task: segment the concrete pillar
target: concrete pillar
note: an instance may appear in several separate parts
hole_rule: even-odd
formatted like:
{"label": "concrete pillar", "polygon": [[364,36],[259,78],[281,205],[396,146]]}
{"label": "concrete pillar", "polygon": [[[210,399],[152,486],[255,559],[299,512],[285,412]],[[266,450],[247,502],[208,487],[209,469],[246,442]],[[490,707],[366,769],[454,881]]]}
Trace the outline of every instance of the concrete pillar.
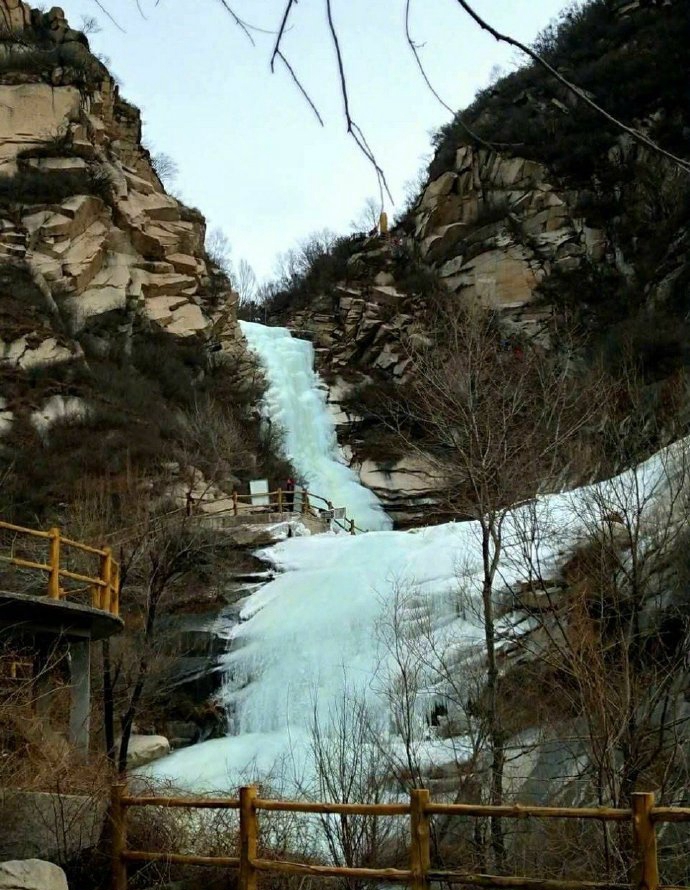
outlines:
{"label": "concrete pillar", "polygon": [[84,758],[88,756],[89,746],[90,718],[90,641],[88,640],[70,643],[71,704],[70,711],[69,737],[70,741]]}

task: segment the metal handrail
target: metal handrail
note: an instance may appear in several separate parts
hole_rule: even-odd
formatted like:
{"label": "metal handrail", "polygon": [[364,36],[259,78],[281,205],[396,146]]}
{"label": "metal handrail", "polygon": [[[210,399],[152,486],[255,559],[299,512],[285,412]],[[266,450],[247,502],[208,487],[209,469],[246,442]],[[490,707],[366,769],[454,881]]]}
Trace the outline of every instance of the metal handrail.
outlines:
{"label": "metal handrail", "polygon": [[[99,548],[76,541],[62,535],[59,527],[54,527],[46,531],[28,528],[0,520],[0,530],[10,531],[17,535],[49,541],[49,553],[47,562],[40,562],[19,557],[0,555],[0,560],[21,569],[47,573],[48,578],[46,595],[53,600],[63,600],[76,591],[63,588],[60,583],[62,579],[81,582],[87,585],[91,593],[91,606],[115,616],[119,616],[120,567],[117,561],[113,559],[111,547]],[[99,572],[97,576],[74,572],[62,565],[62,554],[64,549],[70,549],[96,556],[100,559]]]}

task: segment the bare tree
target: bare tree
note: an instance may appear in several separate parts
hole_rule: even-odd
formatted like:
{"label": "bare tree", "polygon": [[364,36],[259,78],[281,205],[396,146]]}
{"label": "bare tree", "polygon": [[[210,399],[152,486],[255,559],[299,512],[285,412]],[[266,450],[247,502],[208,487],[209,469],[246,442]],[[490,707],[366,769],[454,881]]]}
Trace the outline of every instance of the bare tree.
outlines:
{"label": "bare tree", "polygon": [[[378,729],[376,722],[360,692],[352,688],[345,678],[342,694],[338,700],[331,702],[324,717],[318,701],[314,702],[310,736],[311,753],[314,763],[314,787],[303,786],[302,790],[318,800],[379,803],[386,799],[388,782],[385,759],[379,746],[373,742]],[[339,816],[324,815],[320,817],[322,831],[332,862],[347,867],[371,867],[380,863],[394,837],[394,830],[390,820],[373,817],[344,814]],[[344,882],[352,890],[358,890],[367,883],[354,879]]]}
{"label": "bare tree", "polygon": [[[192,517],[182,515],[172,521],[154,522],[147,528],[138,530],[135,546],[128,553],[123,551],[121,595],[129,602],[129,608],[139,613],[139,631],[135,644],[137,654],[129,669],[127,681],[119,696],[122,706],[120,717],[120,737],[116,760],[119,773],[125,773],[129,744],[135,721],[139,715],[147,682],[161,653],[161,640],[158,634],[158,619],[166,598],[172,594],[177,583],[193,570],[207,561],[214,546],[212,531],[209,535]],[[110,676],[111,689],[105,693],[115,702],[118,676],[114,676],[111,667]],[[125,665],[121,660],[116,671],[120,673]]]}
{"label": "bare tree", "polygon": [[[601,393],[594,399],[590,390],[574,379],[569,355],[555,356],[527,343],[507,340],[493,314],[478,308],[465,310],[448,301],[439,313],[439,325],[431,347],[411,347],[418,375],[399,407],[397,429],[405,445],[431,463],[438,478],[444,480],[444,514],[476,519],[481,563],[480,592],[485,643],[485,690],[478,704],[485,727],[487,742],[491,753],[489,803],[502,803],[507,734],[501,718],[496,620],[496,586],[504,550],[504,525],[511,506],[561,481],[572,460],[573,445],[593,420],[600,404]],[[501,819],[491,819],[491,842],[495,865],[501,869],[506,855]]]}
{"label": "bare tree", "polygon": [[245,304],[254,302],[256,298],[258,289],[258,283],[253,268],[244,258],[239,261],[233,283],[239,295],[240,302]]}
{"label": "bare tree", "polygon": [[215,265],[230,278],[232,278],[232,265],[230,240],[224,231],[219,227],[214,227],[208,231],[206,236],[205,247],[207,254]]}
{"label": "bare tree", "polygon": [[166,187],[171,187],[177,178],[179,172],[179,168],[176,161],[168,154],[164,152],[157,152],[151,156],[151,164],[157,176]]}
{"label": "bare tree", "polygon": [[382,207],[373,196],[369,196],[365,201],[361,209],[357,215],[351,222],[351,228],[357,232],[364,231],[368,232],[378,227],[380,214]]}

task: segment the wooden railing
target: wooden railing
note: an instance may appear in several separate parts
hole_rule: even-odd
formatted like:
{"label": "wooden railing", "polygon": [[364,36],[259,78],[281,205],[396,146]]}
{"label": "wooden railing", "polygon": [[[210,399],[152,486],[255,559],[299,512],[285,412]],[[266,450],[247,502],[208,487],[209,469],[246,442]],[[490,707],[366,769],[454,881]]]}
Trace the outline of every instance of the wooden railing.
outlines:
{"label": "wooden railing", "polygon": [[[283,514],[294,512],[304,515],[320,516],[324,511],[331,514],[334,510],[334,504],[328,499],[302,488],[291,491],[280,488],[271,492],[256,494],[241,494],[235,491],[232,495],[233,506],[230,510],[207,514],[211,517],[218,517],[224,515],[242,516],[245,512],[249,515],[262,512]],[[350,518],[346,515],[342,518],[332,518],[332,521],[345,531],[352,535],[365,530],[357,526],[354,519]],[[296,501],[299,509],[294,509]],[[262,503],[256,503],[260,498]]]}
{"label": "wooden railing", "polygon": [[[678,887],[668,888],[660,884],[657,851],[656,825],[660,823],[690,822],[690,808],[672,807],[655,807],[653,793],[634,793],[630,809],[598,807],[578,808],[515,805],[495,806],[434,803],[427,789],[412,789],[409,803],[374,804],[332,803],[260,799],[255,785],[241,788],[238,798],[128,796],[125,784],[113,785],[111,809],[113,836],[112,854],[113,890],[127,890],[128,863],[143,862],[212,866],[239,869],[239,890],[257,890],[259,874],[267,872],[308,877],[340,877],[407,884],[415,890],[429,890],[431,882],[459,883],[471,887],[524,888],[528,890],[632,890],[690,890]],[[437,816],[561,819],[629,823],[631,831],[633,869],[630,884],[603,882],[470,873],[432,868],[430,817]],[[259,824],[258,813],[262,811],[388,817],[406,815],[409,819],[409,868],[341,867],[258,857]],[[211,856],[127,849],[127,813],[131,807],[150,807],[239,810],[239,856]]]}
{"label": "wooden railing", "polygon": [[[86,590],[90,597],[90,606],[117,616],[119,612],[119,564],[113,558],[111,548],[107,547],[100,549],[71,539],[62,535],[60,529],[55,527],[45,531],[27,528],[0,520],[0,532],[10,532],[11,541],[7,546],[9,554],[0,552],[0,561],[19,569],[46,574],[47,578],[45,594],[54,601],[71,598]],[[84,555],[98,563],[97,574],[87,574],[70,570],[64,561],[70,552]],[[26,541],[31,545],[43,544],[47,551],[46,561],[39,561],[13,555],[16,543]],[[76,588],[75,583],[83,586]]]}

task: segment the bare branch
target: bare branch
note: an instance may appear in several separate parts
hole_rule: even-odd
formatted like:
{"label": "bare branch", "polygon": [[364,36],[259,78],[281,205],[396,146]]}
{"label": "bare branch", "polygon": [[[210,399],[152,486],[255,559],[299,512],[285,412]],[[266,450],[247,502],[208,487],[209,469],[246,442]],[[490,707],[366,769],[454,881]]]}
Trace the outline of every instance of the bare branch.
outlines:
{"label": "bare branch", "polygon": [[273,73],[275,60],[277,56],[282,58],[286,65],[288,65],[280,50],[280,45],[284,34],[291,10],[296,3],[296,0],[288,0],[278,32],[276,40],[270,62],[270,67]]}
{"label": "bare branch", "polygon": [[482,138],[469,127],[464,122],[461,115],[448,105],[441,97],[430,81],[419,54],[420,45],[413,40],[410,29],[410,15],[412,0],[406,0],[405,15],[405,30],[407,42],[414,56],[415,60],[423,79],[431,93],[441,105],[445,109],[453,116],[455,120],[471,139],[491,150],[495,149],[493,145]]}
{"label": "bare branch", "polygon": [[342,98],[347,125],[347,132],[351,135],[362,152],[374,167],[378,181],[381,198],[384,188],[391,202],[393,199],[384,174],[368,144],[360,128],[353,119],[351,113],[344,66],[340,44],[333,18],[331,0],[326,0],[326,6],[329,29],[336,54]]}
{"label": "bare branch", "polygon": [[[281,50],[276,50],[275,55],[280,59],[287,69],[293,81],[313,111],[317,119],[321,126],[324,126],[324,121],[315,104],[302,84],[287,59],[284,55]],[[273,69],[273,59],[271,65]]]}
{"label": "bare branch", "polygon": [[244,33],[253,46],[255,42],[250,32],[248,24],[243,21],[234,11],[226,0],[218,0],[224,8],[233,19],[235,23]]}
{"label": "bare branch", "polygon": [[100,0],[93,0],[99,8],[115,26],[119,30],[123,33],[126,33],[125,29],[120,25]]}

